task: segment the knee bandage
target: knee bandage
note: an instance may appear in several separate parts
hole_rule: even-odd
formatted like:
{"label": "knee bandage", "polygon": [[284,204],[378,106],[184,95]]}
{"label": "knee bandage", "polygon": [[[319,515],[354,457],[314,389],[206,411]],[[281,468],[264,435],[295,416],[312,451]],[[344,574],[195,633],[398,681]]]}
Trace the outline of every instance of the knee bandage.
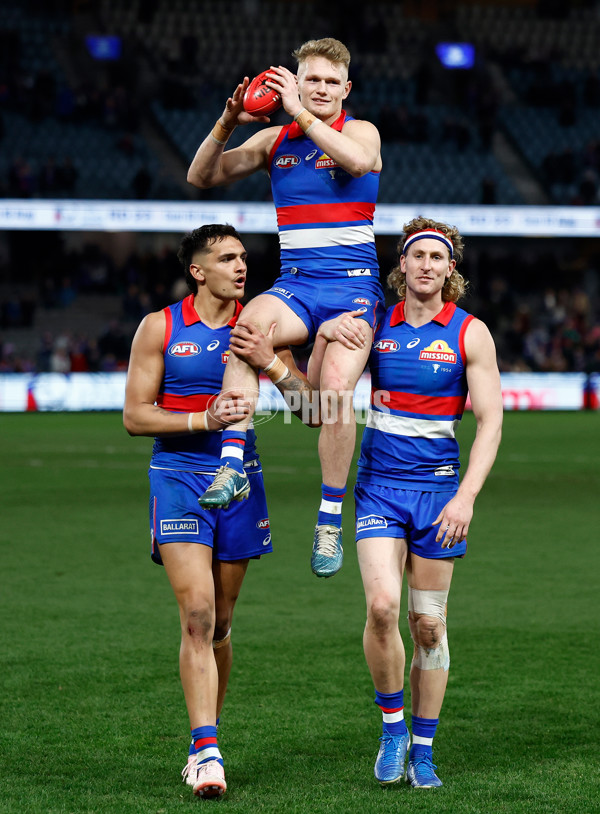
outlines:
{"label": "knee bandage", "polygon": [[[448,590],[430,591],[413,589],[408,587],[408,611],[421,616],[426,616],[438,619],[446,626],[446,609]],[[423,670],[443,669],[447,671],[450,665],[450,661],[447,634],[445,630],[438,646],[434,648],[425,648],[415,641],[415,653],[413,661],[416,667]]]}
{"label": "knee bandage", "polygon": [[212,645],[214,650],[224,647],[229,644],[231,637],[231,627],[222,639],[218,640],[213,639]]}

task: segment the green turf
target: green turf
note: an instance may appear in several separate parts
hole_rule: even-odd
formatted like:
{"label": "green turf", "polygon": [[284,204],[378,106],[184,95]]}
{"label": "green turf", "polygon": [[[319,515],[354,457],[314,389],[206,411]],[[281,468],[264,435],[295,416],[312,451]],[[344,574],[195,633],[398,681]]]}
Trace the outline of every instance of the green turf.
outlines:
{"label": "green turf", "polygon": [[[499,459],[477,504],[467,559],[457,564],[448,614],[452,669],[434,753],[445,787],[428,793],[400,785],[382,790],[371,775],[381,725],[361,647],[364,605],[352,536],[352,500],[345,507],[346,566],[333,580],[318,580],[310,574],[309,557],[320,483],[315,431],[276,418],[259,427],[276,553],[250,566],[234,621],[235,662],[219,736],[230,790],[218,804],[198,800],[178,781],[187,748],[187,720],[177,672],[178,626],[176,607],[162,569],[149,562],[146,471],[151,440],[128,438],[117,414],[38,414],[2,416],[1,527],[2,689],[0,699],[0,811],[13,814],[179,812],[214,805],[231,812],[454,812],[583,812],[600,811],[598,606],[599,450],[600,413],[509,413]],[[460,435],[468,440],[473,432],[473,416],[467,415]]]}

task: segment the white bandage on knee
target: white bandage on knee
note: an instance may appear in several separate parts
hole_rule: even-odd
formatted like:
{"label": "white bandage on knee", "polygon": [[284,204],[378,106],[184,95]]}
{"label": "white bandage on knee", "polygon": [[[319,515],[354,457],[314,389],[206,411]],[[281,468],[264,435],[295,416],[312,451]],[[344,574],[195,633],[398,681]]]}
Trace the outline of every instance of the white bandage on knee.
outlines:
{"label": "white bandage on knee", "polygon": [[[448,590],[420,590],[408,587],[408,610],[420,616],[426,616],[438,619],[446,626],[446,610]],[[418,669],[427,670],[441,669],[448,671],[450,664],[450,660],[447,634],[444,630],[444,634],[438,646],[434,648],[424,648],[415,641],[415,651],[413,662]]]}
{"label": "white bandage on knee", "polygon": [[447,636],[446,631],[437,647],[429,649],[415,644],[415,654],[413,660],[414,665],[422,670],[431,670],[442,669],[448,671],[450,664],[450,660]]}
{"label": "white bandage on knee", "polygon": [[231,626],[226,635],[222,639],[218,640],[213,639],[212,645],[214,650],[221,648],[225,646],[229,643],[231,636]]}
{"label": "white bandage on knee", "polygon": [[420,615],[424,615],[440,619],[446,625],[446,607],[449,590],[420,590],[414,589],[408,586],[408,611]]}

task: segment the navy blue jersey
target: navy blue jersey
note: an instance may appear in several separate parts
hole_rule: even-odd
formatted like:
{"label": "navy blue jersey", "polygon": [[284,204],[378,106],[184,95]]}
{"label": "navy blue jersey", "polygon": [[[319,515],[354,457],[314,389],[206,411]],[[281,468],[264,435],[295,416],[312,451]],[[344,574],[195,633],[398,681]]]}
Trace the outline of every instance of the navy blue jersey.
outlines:
{"label": "navy blue jersey", "polygon": [[433,491],[454,491],[458,486],[459,450],[455,435],[456,427],[463,414],[468,391],[465,368],[464,333],[473,317],[452,303],[446,303],[436,317],[425,325],[416,328],[405,322],[403,301],[388,310],[376,333],[370,359],[372,382],[371,404],[362,442],[356,481],[400,488]]}
{"label": "navy blue jersey", "polygon": [[[230,334],[243,307],[237,302],[234,316],[228,324],[219,328],[211,328],[203,323],[194,307],[194,294],[190,295],[183,300],[164,309],[166,324],[164,344],[164,375],[156,402],[161,408],[175,412],[199,412],[207,409],[220,392],[229,351]],[[220,464],[221,444],[221,431],[211,431],[177,436],[159,436],[155,438],[150,467],[201,472],[214,472]],[[256,472],[259,466],[255,443],[255,432],[249,428],[245,448],[244,465]]]}

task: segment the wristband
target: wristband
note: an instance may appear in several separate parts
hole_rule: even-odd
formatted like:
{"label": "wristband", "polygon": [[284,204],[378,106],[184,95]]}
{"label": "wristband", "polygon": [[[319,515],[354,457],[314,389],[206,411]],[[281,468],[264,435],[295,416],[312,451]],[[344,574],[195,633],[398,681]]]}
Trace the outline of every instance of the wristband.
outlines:
{"label": "wristband", "polygon": [[314,125],[320,120],[304,108],[294,117],[294,119],[307,136]]}
{"label": "wristband", "polygon": [[222,146],[226,144],[233,131],[234,127],[228,128],[223,124],[219,118],[215,124],[211,132],[211,137],[215,143]]}
{"label": "wristband", "polygon": [[265,368],[263,370],[272,382],[276,385],[282,382],[289,374],[289,369],[281,359],[276,354],[271,363]]}
{"label": "wristband", "polygon": [[193,429],[193,416],[198,414],[202,416],[202,420],[203,426],[204,431],[209,431],[208,422],[208,410],[198,413],[193,412],[188,414],[188,421],[187,423],[189,432],[194,434],[200,430]]}

